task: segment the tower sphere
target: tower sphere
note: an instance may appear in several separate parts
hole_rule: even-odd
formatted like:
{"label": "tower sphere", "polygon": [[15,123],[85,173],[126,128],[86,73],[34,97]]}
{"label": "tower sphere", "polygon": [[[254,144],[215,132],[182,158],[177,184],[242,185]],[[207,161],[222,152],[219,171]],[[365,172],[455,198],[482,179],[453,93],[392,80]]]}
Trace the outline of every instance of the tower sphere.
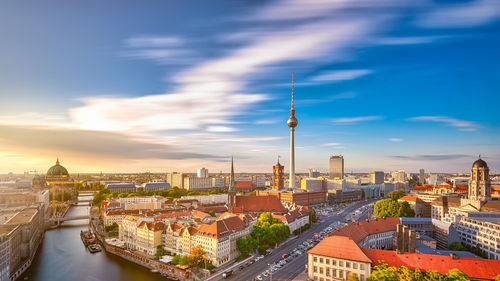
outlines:
{"label": "tower sphere", "polygon": [[298,124],[298,120],[293,116],[289,116],[291,117],[287,120],[287,125],[291,128],[295,128]]}

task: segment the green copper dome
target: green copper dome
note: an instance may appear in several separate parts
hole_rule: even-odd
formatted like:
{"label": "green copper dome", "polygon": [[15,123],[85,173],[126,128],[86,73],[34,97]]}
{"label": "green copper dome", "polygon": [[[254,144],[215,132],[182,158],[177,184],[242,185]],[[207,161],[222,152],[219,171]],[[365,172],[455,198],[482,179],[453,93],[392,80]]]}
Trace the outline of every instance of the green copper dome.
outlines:
{"label": "green copper dome", "polygon": [[69,176],[68,170],[59,164],[59,160],[57,158],[56,165],[52,166],[47,172],[47,176]]}

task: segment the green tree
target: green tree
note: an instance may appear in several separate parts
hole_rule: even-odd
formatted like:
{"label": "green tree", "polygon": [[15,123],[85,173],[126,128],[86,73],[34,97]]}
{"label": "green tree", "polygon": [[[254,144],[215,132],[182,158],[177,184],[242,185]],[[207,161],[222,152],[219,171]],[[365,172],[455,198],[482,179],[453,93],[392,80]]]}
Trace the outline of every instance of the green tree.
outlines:
{"label": "green tree", "polygon": [[461,271],[458,269],[451,269],[446,276],[449,281],[453,280],[454,281],[468,281],[469,279],[467,275],[462,271]]}
{"label": "green tree", "polygon": [[403,202],[398,202],[399,206],[398,213],[398,217],[415,217],[415,211],[412,209],[407,201],[401,201]]}
{"label": "green tree", "polygon": [[309,217],[309,224],[315,223],[317,221],[316,214],[315,210],[311,208],[310,210]]}
{"label": "green tree", "polygon": [[247,240],[245,238],[241,237],[236,241],[236,242],[238,249],[243,256],[247,256],[249,251],[247,245]]}
{"label": "green tree", "polygon": [[467,251],[467,249],[462,243],[458,242],[456,242],[452,243],[449,247],[449,250],[456,251]]}
{"label": "green tree", "polygon": [[389,193],[388,194],[389,198],[393,200],[397,200],[401,198],[405,195],[405,191],[401,190],[396,190],[394,191],[393,191]]}
{"label": "green tree", "polygon": [[213,211],[210,211],[207,213],[213,217],[216,217],[216,213],[212,210]]}
{"label": "green tree", "polygon": [[187,265],[191,265],[192,263],[192,262],[189,257],[190,256],[185,255],[187,256],[182,256],[179,261],[179,265],[183,266]]}
{"label": "green tree", "polygon": [[182,257],[178,255],[174,255],[174,257],[172,259],[171,263],[175,265],[179,264],[181,258]]}
{"label": "green tree", "polygon": [[156,254],[155,256],[155,260],[159,260],[162,256],[168,255],[168,251],[166,251],[160,244],[157,248]]}
{"label": "green tree", "polygon": [[423,278],[424,281],[446,281],[447,279],[448,278],[444,275],[436,271],[426,271]]}
{"label": "green tree", "polygon": [[388,199],[379,200],[374,207],[374,214],[378,216],[383,218],[392,217],[414,217],[415,213],[413,209],[411,209],[409,203],[405,201],[399,202],[390,198]]}

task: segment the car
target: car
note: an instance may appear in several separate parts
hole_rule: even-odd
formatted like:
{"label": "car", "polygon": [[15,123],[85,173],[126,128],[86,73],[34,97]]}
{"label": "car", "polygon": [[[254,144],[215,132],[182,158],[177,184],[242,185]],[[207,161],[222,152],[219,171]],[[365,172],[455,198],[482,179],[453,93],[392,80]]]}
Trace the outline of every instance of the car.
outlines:
{"label": "car", "polygon": [[259,274],[256,278],[257,280],[262,281],[263,279]]}
{"label": "car", "polygon": [[263,272],[261,275],[265,277],[268,277],[269,275],[267,272]]}
{"label": "car", "polygon": [[244,266],[242,264],[240,267],[239,265],[239,270],[243,270],[244,268]]}

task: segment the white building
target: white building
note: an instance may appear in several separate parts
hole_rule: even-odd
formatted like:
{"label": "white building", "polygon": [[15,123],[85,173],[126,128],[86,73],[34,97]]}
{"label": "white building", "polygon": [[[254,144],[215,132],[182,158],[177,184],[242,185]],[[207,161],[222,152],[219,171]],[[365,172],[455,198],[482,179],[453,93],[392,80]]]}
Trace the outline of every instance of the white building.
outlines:
{"label": "white building", "polygon": [[212,181],[212,187],[217,188],[225,188],[227,186],[226,183],[226,178],[224,177],[216,177],[211,179]]}
{"label": "white building", "polygon": [[185,174],[176,172],[171,172],[173,173],[167,173],[167,184],[168,182],[171,186],[172,187],[184,188],[184,179],[186,176]]}
{"label": "white building", "polygon": [[197,170],[197,177],[200,178],[207,178],[208,176],[208,169],[204,168],[201,168]]}
{"label": "white building", "polygon": [[191,191],[205,191],[211,189],[212,185],[212,180],[209,178],[188,177],[185,177],[184,180],[184,188]]}
{"label": "white building", "polygon": [[384,183],[384,172],[382,171],[371,171],[369,174],[369,183],[372,184],[380,184]]}
{"label": "white building", "polygon": [[324,186],[325,184],[324,179],[320,178],[306,178],[301,180],[301,188],[302,190],[306,190],[312,192],[322,191],[324,190]]}

